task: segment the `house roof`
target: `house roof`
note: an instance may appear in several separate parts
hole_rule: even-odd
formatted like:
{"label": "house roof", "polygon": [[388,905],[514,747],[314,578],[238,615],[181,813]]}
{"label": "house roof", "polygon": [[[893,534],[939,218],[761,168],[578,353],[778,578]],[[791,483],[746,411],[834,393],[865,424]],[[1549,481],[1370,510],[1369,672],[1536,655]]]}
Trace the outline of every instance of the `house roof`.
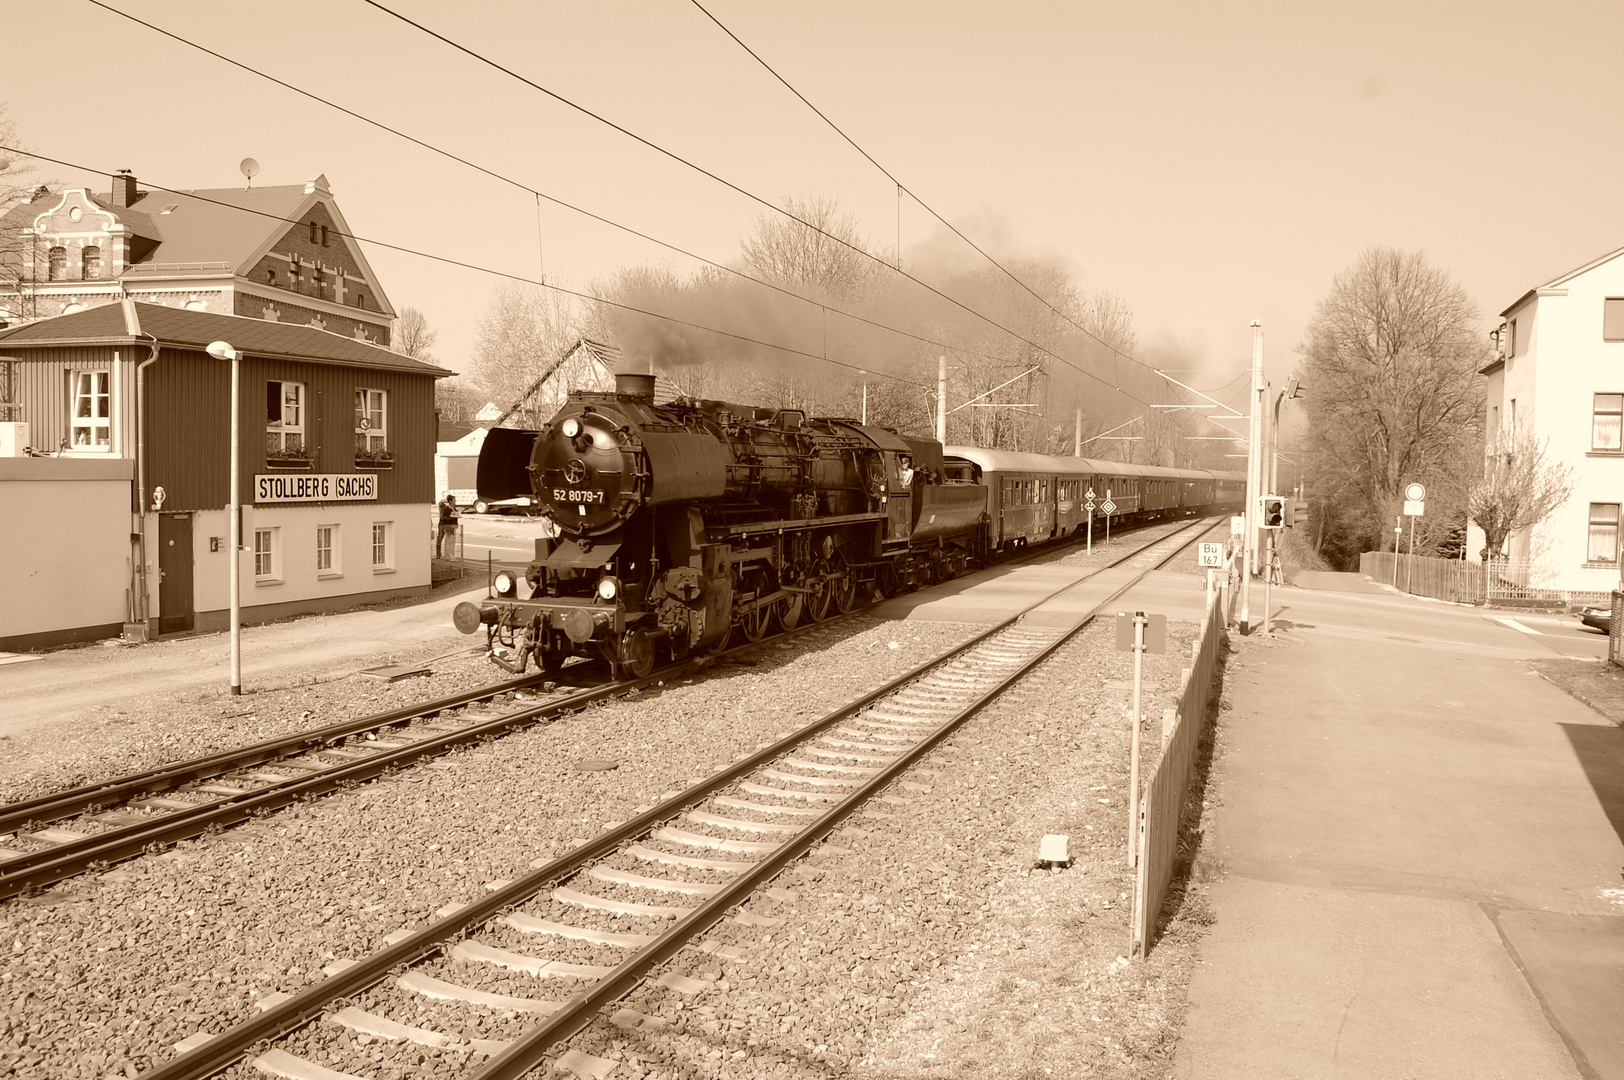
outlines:
{"label": "house roof", "polygon": [[[234,275],[246,274],[276,239],[300,220],[308,206],[321,201],[333,217],[341,233],[350,233],[323,176],[302,184],[243,188],[179,190],[139,190],[128,207],[116,206],[108,195],[84,191],[88,200],[155,245],[123,270],[121,278],[151,277],[204,270],[226,271]],[[0,219],[26,226],[61,202],[65,193],[60,190],[18,205]],[[373,286],[374,298],[384,309],[370,314],[394,315],[357,244],[350,251]]]}
{"label": "house roof", "polygon": [[1505,317],[1532,298],[1545,290],[1559,288],[1572,279],[1614,259],[1624,255],[1624,248],[1619,248],[1590,261],[1526,292],[1501,312],[1501,316]]}
{"label": "house roof", "polygon": [[126,325],[122,304],[106,304],[0,331],[0,349],[93,344],[135,344],[149,335],[162,345],[200,349],[215,341],[226,340],[241,353],[347,366],[386,369],[446,378],[453,372],[364,341],[304,325],[285,324],[258,319],[133,302],[143,338],[137,339]]}

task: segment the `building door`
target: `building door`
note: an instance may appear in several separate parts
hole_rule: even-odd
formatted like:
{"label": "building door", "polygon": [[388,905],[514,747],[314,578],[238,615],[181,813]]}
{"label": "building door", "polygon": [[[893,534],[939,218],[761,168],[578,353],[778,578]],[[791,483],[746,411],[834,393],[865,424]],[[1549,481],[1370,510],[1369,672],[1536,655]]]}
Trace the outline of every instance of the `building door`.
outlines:
{"label": "building door", "polygon": [[159,634],[191,631],[194,626],[193,585],[192,514],[159,514]]}

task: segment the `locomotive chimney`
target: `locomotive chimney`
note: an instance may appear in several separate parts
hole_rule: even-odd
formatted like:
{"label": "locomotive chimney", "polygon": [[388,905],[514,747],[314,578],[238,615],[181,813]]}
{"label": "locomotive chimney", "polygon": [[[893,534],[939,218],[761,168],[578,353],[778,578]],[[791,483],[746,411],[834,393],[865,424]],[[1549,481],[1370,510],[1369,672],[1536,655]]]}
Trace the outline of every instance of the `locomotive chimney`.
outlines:
{"label": "locomotive chimney", "polygon": [[655,385],[655,376],[651,374],[633,373],[619,373],[615,376],[617,394],[644,400],[652,405],[654,399]]}

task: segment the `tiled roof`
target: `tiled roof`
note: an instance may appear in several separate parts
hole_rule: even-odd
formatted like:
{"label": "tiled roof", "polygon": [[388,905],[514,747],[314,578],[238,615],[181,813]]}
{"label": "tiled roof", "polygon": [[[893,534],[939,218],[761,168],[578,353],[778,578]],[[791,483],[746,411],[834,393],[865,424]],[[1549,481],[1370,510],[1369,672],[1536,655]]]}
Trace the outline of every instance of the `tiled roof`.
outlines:
{"label": "tiled roof", "polygon": [[[130,266],[126,274],[162,273],[167,266],[223,261],[231,271],[239,273],[270,237],[290,227],[284,219],[292,218],[308,197],[305,185],[287,185],[245,189],[210,189],[193,192],[142,191],[129,207],[157,227],[149,234],[162,241],[149,258]],[[110,208],[122,217],[128,211]],[[164,207],[175,207],[166,215]]]}
{"label": "tiled roof", "polygon": [[[211,313],[137,302],[135,306],[141,330],[165,345],[202,349],[216,340],[226,340],[241,353],[344,365],[397,370],[441,377],[452,375],[448,370],[357,339],[303,325],[285,324],[240,316]],[[121,304],[104,304],[67,315],[41,320],[0,332],[0,350],[95,343],[135,343],[126,327]]]}

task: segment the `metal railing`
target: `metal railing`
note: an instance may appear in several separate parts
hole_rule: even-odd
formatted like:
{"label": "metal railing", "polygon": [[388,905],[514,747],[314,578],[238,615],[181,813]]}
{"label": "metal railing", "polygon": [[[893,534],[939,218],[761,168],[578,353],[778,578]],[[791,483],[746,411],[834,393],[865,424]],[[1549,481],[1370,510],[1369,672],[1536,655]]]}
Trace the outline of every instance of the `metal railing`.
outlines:
{"label": "metal railing", "polygon": [[1378,583],[1391,585],[1399,591],[1458,603],[1483,604],[1512,601],[1560,604],[1570,608],[1610,604],[1611,590],[1576,590],[1549,588],[1533,585],[1539,574],[1534,564],[1497,560],[1480,563],[1388,552],[1364,552],[1360,558],[1360,573]]}

